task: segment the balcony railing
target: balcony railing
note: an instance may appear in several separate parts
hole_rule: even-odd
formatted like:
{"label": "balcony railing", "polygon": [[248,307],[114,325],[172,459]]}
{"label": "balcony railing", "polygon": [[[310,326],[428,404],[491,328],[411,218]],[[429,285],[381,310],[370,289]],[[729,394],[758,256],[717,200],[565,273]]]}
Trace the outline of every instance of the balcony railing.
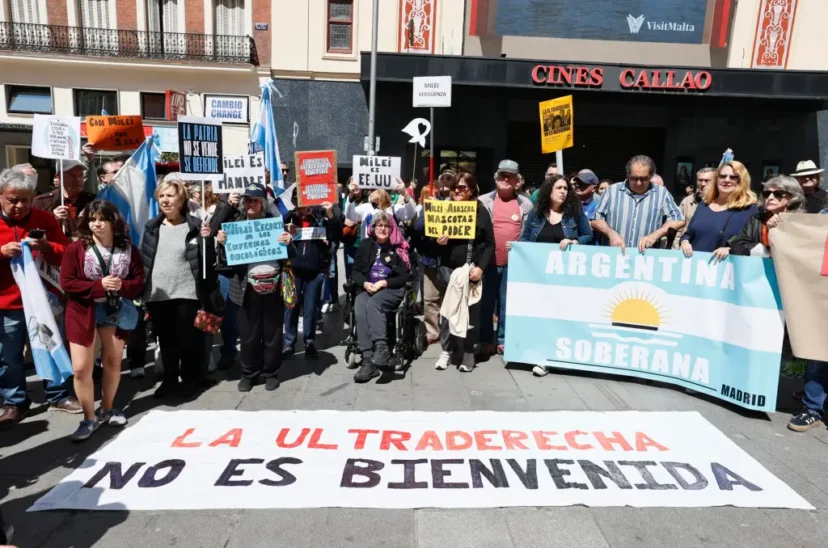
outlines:
{"label": "balcony railing", "polygon": [[233,36],[121,30],[3,22],[0,26],[0,51],[11,51],[88,56],[186,61],[199,61],[259,65],[255,41],[249,36]]}

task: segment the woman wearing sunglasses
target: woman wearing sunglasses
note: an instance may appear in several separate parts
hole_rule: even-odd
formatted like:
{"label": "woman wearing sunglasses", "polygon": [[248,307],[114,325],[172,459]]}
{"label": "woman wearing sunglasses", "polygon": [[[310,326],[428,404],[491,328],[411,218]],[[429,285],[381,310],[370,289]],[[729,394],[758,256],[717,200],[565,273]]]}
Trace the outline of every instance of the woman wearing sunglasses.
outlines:
{"label": "woman wearing sunglasses", "polygon": [[730,252],[727,242],[731,238],[739,234],[752,218],[758,214],[757,197],[750,189],[750,176],[744,165],[737,161],[731,161],[719,166],[715,184],[708,185],[703,196],[703,200],[698,206],[681,240],[681,249],[687,257],[691,257],[694,251],[711,252],[717,261],[722,260],[728,256]]}
{"label": "woman wearing sunglasses", "polygon": [[729,242],[731,252],[737,255],[770,257],[769,231],[778,225],[780,213],[798,211],[804,208],[805,198],[799,183],[790,176],[776,176],[764,183],[764,189],[762,193],[763,206],[756,215],[750,218],[741,233],[731,238]]}

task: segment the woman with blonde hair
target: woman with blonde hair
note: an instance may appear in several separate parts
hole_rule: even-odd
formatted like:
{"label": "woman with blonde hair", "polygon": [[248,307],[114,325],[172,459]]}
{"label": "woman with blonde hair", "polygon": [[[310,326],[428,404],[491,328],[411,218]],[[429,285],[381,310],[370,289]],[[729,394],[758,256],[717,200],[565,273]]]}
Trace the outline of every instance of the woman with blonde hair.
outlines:
{"label": "woman with blonde hair", "polygon": [[708,185],[704,193],[703,200],[698,206],[681,240],[680,248],[688,258],[696,251],[712,252],[717,260],[722,260],[730,254],[729,240],[740,233],[748,223],[758,212],[756,194],[750,190],[750,176],[745,166],[739,161],[729,161],[719,166],[715,184]]}
{"label": "woman with blonde hair", "polygon": [[190,214],[188,210],[188,192],[184,183],[168,178],[156,188],[155,195],[161,213],[146,224],[141,250],[145,273],[145,298],[159,342],[164,368],[164,380],[155,393],[156,398],[178,394],[192,397],[198,390],[204,356],[204,334],[194,325],[199,310],[219,316],[225,306],[219,291],[215,269],[215,248],[209,225]]}
{"label": "woman with blonde hair", "polygon": [[[372,190],[367,203],[356,205],[352,202],[348,203],[345,213],[346,220],[361,224],[361,239],[367,238],[367,230],[376,211],[383,211],[392,216],[399,222],[405,222],[414,220],[417,214],[414,201],[405,191],[405,184],[398,178],[396,190],[403,198],[403,203],[394,205],[388,192],[381,189]],[[349,192],[356,188],[357,183],[351,182],[349,188]]]}

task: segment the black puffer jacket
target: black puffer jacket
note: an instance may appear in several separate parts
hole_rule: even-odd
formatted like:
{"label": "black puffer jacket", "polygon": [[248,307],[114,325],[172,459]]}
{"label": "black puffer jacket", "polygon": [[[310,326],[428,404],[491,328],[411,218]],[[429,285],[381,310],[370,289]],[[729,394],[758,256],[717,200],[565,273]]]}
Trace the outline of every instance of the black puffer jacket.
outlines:
{"label": "black puffer jacket", "polygon": [[404,287],[410,276],[410,267],[399,256],[391,245],[387,245],[381,248],[373,238],[369,237],[362,240],[356,254],[352,275],[352,279],[356,284],[359,291],[363,291],[364,282],[370,281],[370,271],[376,260],[378,251],[380,251],[380,259],[387,266],[391,268],[391,273],[386,279],[388,289],[398,289]]}
{"label": "black puffer jacket", "polygon": [[[202,251],[205,247],[204,240],[200,234],[202,221],[188,214],[185,218],[189,228],[186,239],[185,255],[196,284],[196,292],[202,308],[209,313],[221,315],[224,307],[224,301],[220,293],[215,269],[216,257],[214,241],[212,237],[206,239],[206,262],[207,266],[206,279],[203,273]],[[160,227],[164,220],[164,215],[159,215],[146,223],[141,249],[141,255],[145,271],[145,280],[150,281],[159,241]]]}
{"label": "black puffer jacket", "polygon": [[[291,260],[291,264],[294,271],[309,272],[321,272],[327,270],[330,260],[330,249],[329,244],[322,240],[296,241],[296,254]],[[329,219],[321,208],[311,208],[310,214],[304,217],[309,220],[311,227],[321,227],[326,229],[328,242],[337,242],[341,240],[342,234],[342,217],[340,208],[335,205],[333,211],[333,218]],[[298,211],[294,210],[285,219],[285,224],[294,223],[297,227],[301,227],[303,217]]]}
{"label": "black puffer jacket", "polygon": [[748,256],[753,248],[761,242],[762,226],[763,220],[766,215],[764,208],[760,208],[759,213],[751,218],[740,233],[732,237],[728,240],[728,244],[731,250],[731,253],[735,255]]}

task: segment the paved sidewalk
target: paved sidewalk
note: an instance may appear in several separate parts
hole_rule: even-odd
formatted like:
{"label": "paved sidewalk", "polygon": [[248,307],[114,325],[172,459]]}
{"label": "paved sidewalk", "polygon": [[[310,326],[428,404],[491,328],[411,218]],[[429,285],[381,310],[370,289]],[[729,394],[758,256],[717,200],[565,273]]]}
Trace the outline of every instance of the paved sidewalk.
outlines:
{"label": "paved sidewalk", "polygon": [[[4,517],[17,528],[16,544],[22,548],[55,547],[261,547],[288,546],[298,548],[327,547],[464,548],[623,547],[826,547],[828,529],[828,431],[824,426],[802,435],[786,430],[787,413],[753,414],[664,385],[585,374],[552,374],[538,380],[527,367],[507,366],[497,357],[470,374],[433,369],[439,349],[434,346],[405,375],[388,382],[357,385],[352,382],[353,371],[344,368],[339,315],[329,317],[323,335],[318,338],[320,358],[307,361],[301,352],[285,363],[281,375],[284,384],[274,393],[266,393],[262,385],[245,395],[236,391],[237,371],[215,375],[223,381],[193,401],[152,399],[154,376],[149,366],[147,379],[135,381],[125,375],[118,401],[133,424],[151,409],[235,409],[252,411],[266,409],[407,410],[441,411],[464,410],[538,411],[543,410],[696,410],[818,509],[814,512],[725,508],[685,509],[583,508],[527,508],[464,510],[375,510],[341,509],[192,511],[169,512],[86,512],[64,511],[25,513],[26,509],[116,433],[104,427],[86,444],[74,445],[67,439],[79,417],[48,411],[41,405],[16,429],[0,434],[0,495]],[[779,406],[793,410],[797,407],[790,397],[796,381],[782,381]]]}

